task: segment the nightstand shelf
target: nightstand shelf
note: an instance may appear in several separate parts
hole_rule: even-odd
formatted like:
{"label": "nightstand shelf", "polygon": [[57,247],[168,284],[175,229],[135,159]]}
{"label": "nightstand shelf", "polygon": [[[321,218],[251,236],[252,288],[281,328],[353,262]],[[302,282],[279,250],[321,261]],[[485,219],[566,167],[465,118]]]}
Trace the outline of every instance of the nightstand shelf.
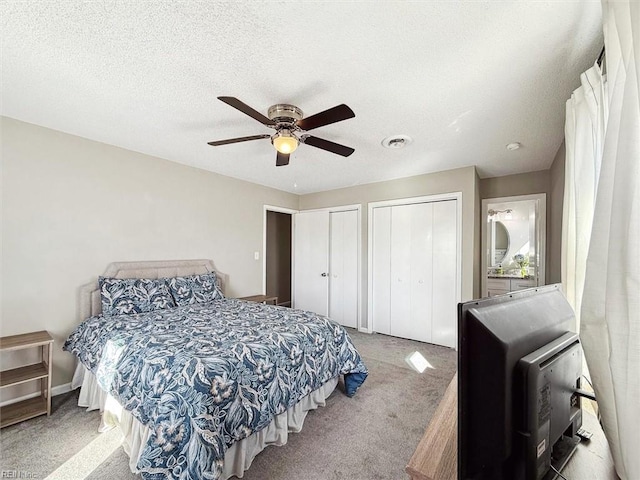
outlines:
{"label": "nightstand shelf", "polygon": [[41,362],[11,369],[0,372],[0,388],[17,385],[32,381],[40,381],[41,392],[39,396],[13,403],[0,408],[0,428],[18,423],[43,414],[50,415],[51,409],[51,384],[53,339],[48,332],[42,331],[4,337],[0,337],[0,352],[12,351],[30,348],[41,348]]}
{"label": "nightstand shelf", "polygon": [[259,295],[252,295],[254,296],[240,297],[239,299],[248,301],[252,301],[254,302],[275,305],[277,305],[278,298],[277,296]]}
{"label": "nightstand shelf", "polygon": [[0,408],[0,419],[1,417],[0,428],[1,428],[21,422],[40,415],[49,414],[47,403],[47,399],[39,396],[8,405]]}
{"label": "nightstand shelf", "polygon": [[49,373],[47,367],[46,363],[42,362],[37,364],[29,365],[13,369],[0,372],[0,387],[20,384],[29,381],[47,377]]}

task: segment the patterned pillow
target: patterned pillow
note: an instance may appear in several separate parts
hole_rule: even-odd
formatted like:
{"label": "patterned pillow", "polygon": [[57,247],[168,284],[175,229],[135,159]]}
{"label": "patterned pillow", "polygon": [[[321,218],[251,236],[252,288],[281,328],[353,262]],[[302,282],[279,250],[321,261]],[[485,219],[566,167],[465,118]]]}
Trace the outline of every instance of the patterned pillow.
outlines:
{"label": "patterned pillow", "polygon": [[171,293],[177,305],[182,306],[189,305],[195,303],[206,303],[218,299],[224,298],[219,286],[215,272],[205,274],[193,275],[166,279]]}
{"label": "patterned pillow", "polygon": [[139,313],[143,313],[161,309],[172,308],[176,306],[167,286],[165,279],[123,279],[99,277],[99,284],[103,315],[113,315]]}

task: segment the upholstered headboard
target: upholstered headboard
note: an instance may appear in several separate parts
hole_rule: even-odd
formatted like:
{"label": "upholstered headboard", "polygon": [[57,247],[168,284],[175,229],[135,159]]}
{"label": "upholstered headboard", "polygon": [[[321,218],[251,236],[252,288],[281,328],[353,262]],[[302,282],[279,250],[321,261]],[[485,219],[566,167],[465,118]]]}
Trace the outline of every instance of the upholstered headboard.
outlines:
{"label": "upholstered headboard", "polygon": [[[213,261],[204,259],[198,260],[172,260],[128,262],[114,262],[108,265],[102,276],[116,278],[147,278],[151,279],[201,274],[215,271],[223,293],[225,293],[225,288],[227,276],[217,271],[214,266]],[[99,314],[102,310],[100,294],[97,281],[81,286],[80,289],[80,319],[83,320],[91,316]]]}

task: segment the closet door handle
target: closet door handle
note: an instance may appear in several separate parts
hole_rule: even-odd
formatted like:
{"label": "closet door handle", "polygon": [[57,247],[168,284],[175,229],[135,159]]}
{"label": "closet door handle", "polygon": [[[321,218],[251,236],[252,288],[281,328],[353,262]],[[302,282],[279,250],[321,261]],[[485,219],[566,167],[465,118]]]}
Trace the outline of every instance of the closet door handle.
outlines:
{"label": "closet door handle", "polygon": [[329,275],[325,272],[324,272],[322,273],[321,274],[322,277],[326,277]]}

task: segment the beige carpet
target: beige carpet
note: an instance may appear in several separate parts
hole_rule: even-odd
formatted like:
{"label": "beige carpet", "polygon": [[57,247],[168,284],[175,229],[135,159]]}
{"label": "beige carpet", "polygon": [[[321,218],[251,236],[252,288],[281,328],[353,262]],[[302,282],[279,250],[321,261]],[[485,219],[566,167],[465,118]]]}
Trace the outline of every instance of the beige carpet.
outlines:
{"label": "beige carpet", "polygon": [[[286,480],[405,479],[404,469],[425,428],[456,369],[456,351],[447,348],[381,335],[370,335],[348,330],[370,371],[368,379],[353,398],[346,397],[339,388],[329,398],[325,407],[309,413],[302,432],[290,435],[288,444],[281,447],[269,447],[258,456],[244,476],[245,480]],[[109,480],[116,479],[140,479],[128,470],[128,458],[119,445],[119,430],[104,434],[97,434],[99,414],[76,407],[76,392],[54,397],[54,411],[51,417],[40,417],[0,430],[0,462],[2,470],[32,474],[32,478]],[[420,351],[433,367],[420,374],[410,369],[403,359],[413,351]]]}

